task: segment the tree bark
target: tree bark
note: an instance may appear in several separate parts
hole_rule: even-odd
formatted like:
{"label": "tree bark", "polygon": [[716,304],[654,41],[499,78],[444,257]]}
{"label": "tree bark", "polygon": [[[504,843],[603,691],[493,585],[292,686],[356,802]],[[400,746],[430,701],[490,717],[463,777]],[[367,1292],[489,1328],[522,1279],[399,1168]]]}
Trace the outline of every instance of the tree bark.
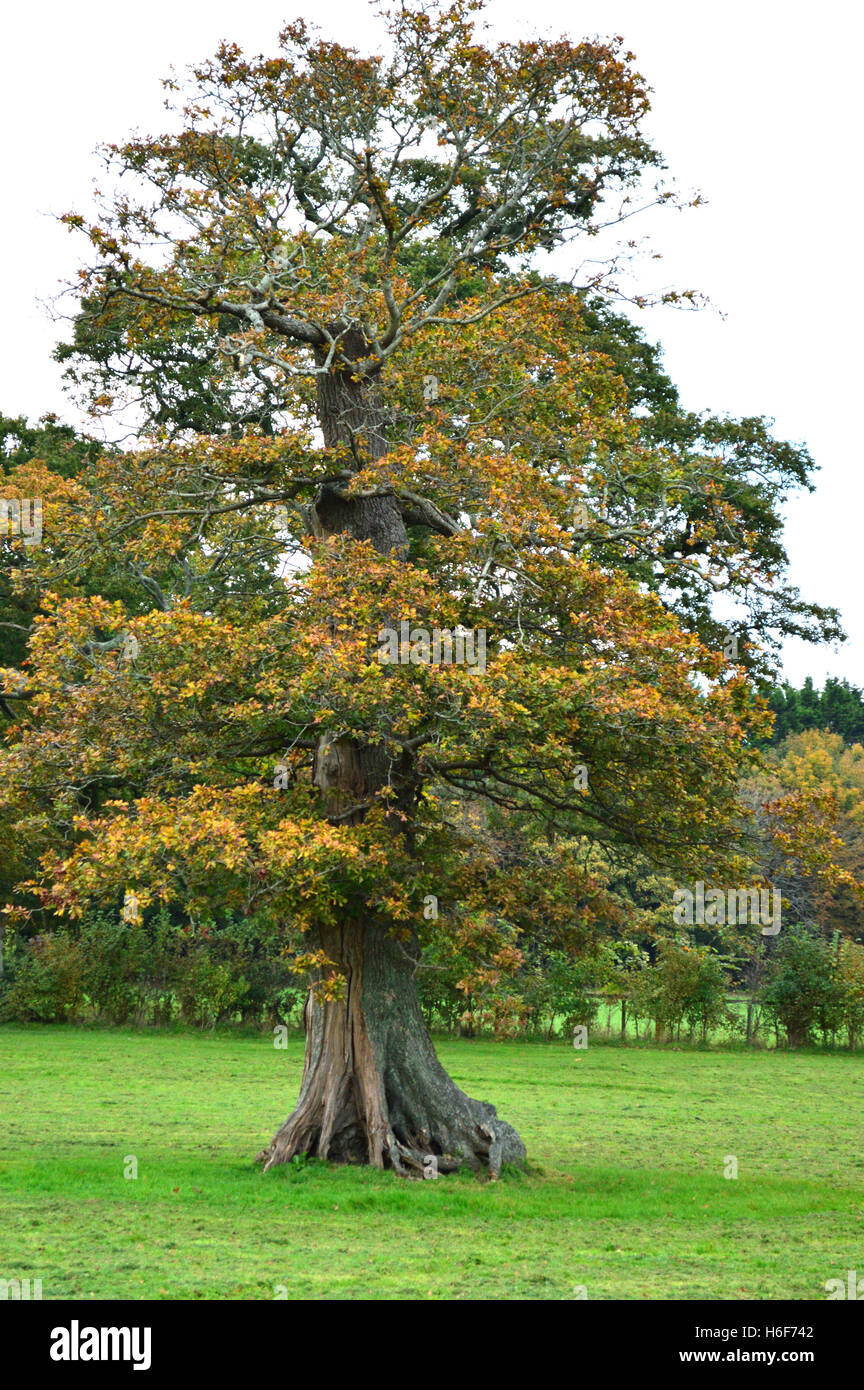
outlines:
{"label": "tree bark", "polygon": [[[524,1163],[525,1149],[516,1130],[498,1118],[494,1105],[468,1098],[447,1075],[437,1058],[421,1012],[415,976],[417,948],[397,939],[385,922],[373,919],[360,922],[347,920],[336,930],[319,931],[317,944],[348,982],[344,999],[321,1003],[311,988],[305,1008],[306,1054],[298,1104],[260,1157],[266,1170],[303,1153],[340,1162],[390,1167],[407,1176],[450,1171],[464,1164],[497,1176],[503,1162]],[[410,758],[394,766],[379,744],[370,747],[355,739],[325,735],[319,745],[312,774],[331,820],[358,824],[376,793],[389,782],[401,812],[412,805],[419,785]],[[387,450],[377,384],[350,364],[319,377],[318,410],[325,444],[378,458]],[[397,499],[389,494],[354,498],[325,485],[312,507],[315,529],[322,535],[344,534],[369,542],[381,553],[407,557],[409,539]],[[362,342],[352,343],[356,357],[362,358]]]}
{"label": "tree bark", "polygon": [[423,1175],[431,1169],[446,1173],[464,1164],[497,1177],[503,1162],[523,1163],[526,1151],[515,1129],[498,1118],[494,1105],[468,1098],[451,1080],[439,1062],[421,1014],[415,978],[415,960],[411,948],[379,925],[345,922],[340,928],[319,934],[319,944],[348,981],[345,999],[319,1003],[311,990],[306,1006],[306,1056],[298,1104],[261,1157],[266,1169],[304,1153],[336,1161],[394,1168],[404,1175]]}

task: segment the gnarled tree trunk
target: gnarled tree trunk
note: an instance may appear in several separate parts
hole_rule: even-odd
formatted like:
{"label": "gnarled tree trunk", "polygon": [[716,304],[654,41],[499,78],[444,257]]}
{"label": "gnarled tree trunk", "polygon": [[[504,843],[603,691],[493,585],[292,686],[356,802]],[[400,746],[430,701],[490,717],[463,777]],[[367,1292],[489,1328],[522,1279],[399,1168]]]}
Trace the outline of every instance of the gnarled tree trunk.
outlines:
{"label": "gnarled tree trunk", "polygon": [[[493,1105],[468,1098],[449,1078],[437,1058],[422,1016],[415,979],[416,961],[413,946],[397,940],[382,921],[346,921],[336,930],[319,931],[317,944],[348,982],[344,999],[322,1003],[311,990],[305,1008],[306,1056],[298,1104],[261,1156],[266,1169],[304,1153],[337,1161],[391,1167],[406,1175],[452,1170],[464,1163],[497,1175],[503,1162],[523,1163],[526,1150],[514,1128],[499,1119]],[[313,774],[331,817],[345,823],[361,821],[370,800],[389,781],[409,804],[418,786],[410,766],[390,767],[380,744],[371,747],[350,739],[325,736],[319,745]],[[319,417],[327,446],[342,445],[378,458],[387,450],[376,383],[362,380],[350,365],[319,378]],[[408,538],[398,499],[388,494],[355,498],[325,485],[316,499],[311,520],[320,535],[343,534],[370,541],[377,551],[407,556]],[[357,358],[362,357],[362,343],[351,344]]]}
{"label": "gnarled tree trunk", "polygon": [[411,949],[380,926],[347,922],[338,929],[320,934],[319,944],[347,978],[346,998],[335,1002],[318,1002],[310,991],[305,1013],[307,1035],[305,1064],[298,1104],[262,1156],[266,1169],[303,1152],[340,1162],[390,1166],[404,1174],[451,1171],[464,1163],[497,1176],[503,1162],[522,1163],[526,1152],[513,1127],[498,1119],[494,1105],[468,1098],[451,1080],[437,1058],[420,1010]]}

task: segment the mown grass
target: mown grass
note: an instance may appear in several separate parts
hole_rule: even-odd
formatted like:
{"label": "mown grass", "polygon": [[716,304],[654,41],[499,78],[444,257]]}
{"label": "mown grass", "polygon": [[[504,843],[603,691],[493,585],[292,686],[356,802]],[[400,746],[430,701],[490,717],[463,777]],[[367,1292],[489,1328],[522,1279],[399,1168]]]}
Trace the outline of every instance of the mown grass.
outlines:
{"label": "mown grass", "polygon": [[[468,1093],[493,1101],[526,1138],[531,1168],[488,1184],[468,1174],[409,1184],[391,1174],[308,1163],[261,1174],[251,1161],[290,1108],[301,1077],[302,1039],[292,1037],[283,1052],[268,1037],[7,1025],[0,1034],[0,1278],[42,1278],[44,1298],[248,1299],[299,1298],[568,1299],[583,1285],[589,1299],[824,1299],[824,1281],[864,1267],[864,1059],[859,1055],[746,1053],[591,1046],[582,1053],[564,1045],[447,1041],[438,1044],[443,1063]],[[738,1180],[723,1178],[728,1155],[738,1157]],[[130,1155],[137,1157],[138,1179],[123,1178]]]}

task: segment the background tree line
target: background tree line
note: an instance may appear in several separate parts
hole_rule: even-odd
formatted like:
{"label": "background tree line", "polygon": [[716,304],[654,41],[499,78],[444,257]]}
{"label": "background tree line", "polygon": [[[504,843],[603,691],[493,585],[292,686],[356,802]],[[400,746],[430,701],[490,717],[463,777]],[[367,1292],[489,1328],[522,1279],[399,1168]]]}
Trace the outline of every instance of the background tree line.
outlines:
{"label": "background tree line", "polygon": [[774,728],[767,741],[772,745],[780,744],[789,735],[811,729],[821,729],[840,735],[848,744],[864,742],[864,692],[844,679],[827,678],[821,692],[815,685],[812,677],[807,676],[800,689],[787,682],[773,686],[768,694],[768,702],[775,718]]}

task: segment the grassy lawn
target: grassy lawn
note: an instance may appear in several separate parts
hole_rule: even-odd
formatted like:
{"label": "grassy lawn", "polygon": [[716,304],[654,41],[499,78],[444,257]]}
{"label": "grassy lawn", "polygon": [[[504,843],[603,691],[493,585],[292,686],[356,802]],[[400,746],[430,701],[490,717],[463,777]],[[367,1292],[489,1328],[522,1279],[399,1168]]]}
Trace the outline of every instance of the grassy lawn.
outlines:
{"label": "grassy lawn", "polygon": [[[494,1101],[527,1141],[531,1171],[490,1184],[466,1174],[410,1184],[389,1174],[308,1164],[261,1174],[251,1161],[290,1109],[299,1084],[303,1042],[297,1037],[281,1052],[265,1037],[7,1025],[0,1034],[0,1277],[42,1278],[44,1298],[215,1299],[330,1298],[569,1298],[584,1284],[589,1299],[825,1299],[824,1281],[864,1267],[864,1056],[650,1049],[453,1041],[438,1044],[443,1063],[468,1093]],[[738,1157],[738,1180],[723,1178],[726,1155]],[[123,1178],[129,1155],[137,1157],[138,1180]]]}

